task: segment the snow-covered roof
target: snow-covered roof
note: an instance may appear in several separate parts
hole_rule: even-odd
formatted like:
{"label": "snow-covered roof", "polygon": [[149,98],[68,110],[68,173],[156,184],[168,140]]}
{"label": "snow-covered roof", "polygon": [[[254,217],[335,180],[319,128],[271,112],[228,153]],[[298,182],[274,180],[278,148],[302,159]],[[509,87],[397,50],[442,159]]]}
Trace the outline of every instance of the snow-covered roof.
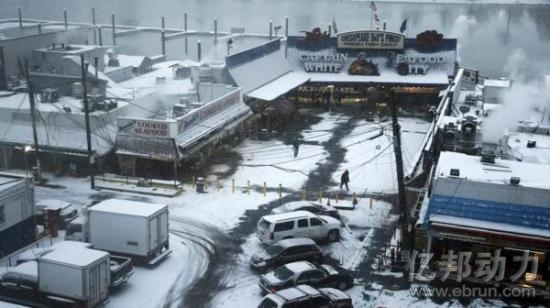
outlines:
{"label": "snow-covered roof", "polygon": [[510,88],[511,86],[511,80],[507,79],[486,79],[483,84],[485,88],[486,87],[491,87]]}
{"label": "snow-covered roof", "polygon": [[290,212],[286,213],[269,215],[263,216],[263,219],[267,221],[272,223],[278,221],[290,219],[300,217],[317,217],[316,215],[310,212],[306,211],[293,211],[295,212]]}
{"label": "snow-covered roof", "polygon": [[453,225],[494,231],[533,236],[537,237],[541,237],[550,238],[550,230],[544,230],[537,228],[531,228],[523,226],[512,225],[503,223],[492,222],[483,220],[470,219],[466,218],[443,215],[431,215],[428,220],[433,223],[439,223],[447,225]]}
{"label": "snow-covered roof", "polygon": [[152,203],[133,201],[129,200],[117,199],[109,199],[101,202],[89,208],[89,212],[101,212],[122,214],[134,216],[149,217],[154,214],[160,211],[167,209],[167,205]]}
{"label": "snow-covered roof", "polygon": [[[513,132],[508,135],[507,144],[509,149],[508,152],[515,158],[524,162],[543,164],[550,165],[550,136],[546,135],[521,132]],[[530,140],[536,142],[535,147],[529,148],[528,149],[527,144]]]}
{"label": "snow-covered roof", "polygon": [[23,178],[17,178],[0,176],[0,191],[4,191],[10,187],[18,185],[26,180]]}
{"label": "snow-covered roof", "polygon": [[182,148],[186,148],[194,144],[201,139],[229,124],[235,124],[235,119],[241,119],[250,114],[250,107],[243,102],[239,102],[234,105],[219,113],[186,129],[183,133],[178,135],[175,142]]}
{"label": "snow-covered roof", "polygon": [[38,262],[44,262],[59,263],[71,265],[77,267],[85,267],[90,265],[102,259],[107,258],[111,255],[108,252],[75,246],[76,247],[70,248],[68,247],[60,249],[56,249],[49,252],[38,258]]}
{"label": "snow-covered roof", "polygon": [[[189,90],[193,88],[193,84],[189,78],[183,79],[174,79],[173,70],[170,66],[178,63],[182,65],[186,64],[188,62],[176,61],[168,61],[159,63],[153,65],[154,70],[133,78],[119,83],[115,86],[122,88],[133,89],[155,89],[161,94],[184,94],[189,92]],[[165,78],[165,82],[157,84],[157,78]]]}
{"label": "snow-covered roof", "polygon": [[36,207],[40,207],[46,209],[54,210],[63,209],[71,205],[71,203],[66,201],[53,199],[43,199],[45,200],[40,200],[36,202]]}
{"label": "snow-covered roof", "polygon": [[292,71],[281,49],[268,54],[260,58],[256,59],[244,64],[229,68],[229,72],[238,86],[242,88],[243,94],[247,94],[265,85]]}
{"label": "snow-covered roof", "polygon": [[[146,56],[132,55],[119,54],[117,55],[120,66],[124,67],[126,66],[130,66],[134,68],[137,68],[141,66],[143,62],[147,59],[151,60],[150,58]],[[106,64],[109,60],[109,56],[105,56]]]}
{"label": "snow-covered roof", "polygon": [[[105,47],[94,45],[88,45],[66,44],[65,48],[61,48],[61,45],[57,44],[59,48],[53,49],[51,47],[45,48],[39,48],[35,50],[37,51],[47,53],[69,54],[70,55],[79,55],[82,53],[86,53],[93,50],[101,50],[105,49]],[[52,25],[48,26],[53,28],[53,26]],[[68,47],[70,48],[68,50],[67,47]]]}
{"label": "snow-covered roof", "polygon": [[267,101],[271,101],[282,95],[303,84],[310,80],[311,77],[306,74],[294,72],[290,72],[278,78],[259,88],[258,88],[247,94],[247,96]]}
{"label": "snow-covered roof", "polygon": [[472,156],[460,153],[452,152],[442,152],[437,165],[436,173],[436,177],[450,177],[450,169],[459,169],[460,173],[459,178],[475,182],[483,182],[497,184],[510,185],[510,177],[520,177],[520,186],[550,189],[550,182],[547,177],[550,173],[550,165],[521,162],[499,159],[493,164],[481,163],[481,156]]}

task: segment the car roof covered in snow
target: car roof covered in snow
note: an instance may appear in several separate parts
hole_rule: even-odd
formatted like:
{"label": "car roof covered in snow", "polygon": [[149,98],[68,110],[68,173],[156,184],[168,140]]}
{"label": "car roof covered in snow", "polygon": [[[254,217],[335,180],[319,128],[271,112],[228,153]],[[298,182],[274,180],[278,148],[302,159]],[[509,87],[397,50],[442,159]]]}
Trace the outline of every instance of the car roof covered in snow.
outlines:
{"label": "car roof covered in snow", "polygon": [[278,292],[275,294],[287,300],[291,300],[299,298],[305,296],[320,294],[320,292],[316,289],[308,285],[298,285],[300,286],[284,289]]}
{"label": "car roof covered in snow", "polygon": [[314,269],[316,269],[316,267],[312,264],[310,262],[304,261],[296,261],[298,262],[294,262],[286,264],[285,267],[295,273],[302,272]]}
{"label": "car roof covered in snow", "polygon": [[292,238],[288,239],[284,239],[279,241],[274,244],[279,245],[285,248],[294,246],[305,245],[316,245],[316,244],[312,239],[308,238]]}
{"label": "car roof covered in snow", "polygon": [[117,199],[109,199],[101,202],[89,208],[89,212],[104,212],[122,214],[136,216],[148,217],[154,214],[167,208],[167,205],[153,203],[133,201],[129,200]]}
{"label": "car roof covered in snow", "polygon": [[332,301],[348,299],[351,300],[349,296],[344,292],[340,290],[332,288],[320,288],[319,291],[329,297]]}
{"label": "car roof covered in snow", "polygon": [[293,212],[283,213],[279,214],[267,215],[263,217],[263,219],[271,223],[279,221],[284,220],[292,219],[302,217],[317,217],[316,215],[310,212],[306,211],[295,211]]}
{"label": "car roof covered in snow", "polygon": [[313,206],[321,208],[324,208],[324,206],[310,201],[299,201],[295,202],[291,202],[286,204],[280,207],[291,211],[300,208],[307,206]]}

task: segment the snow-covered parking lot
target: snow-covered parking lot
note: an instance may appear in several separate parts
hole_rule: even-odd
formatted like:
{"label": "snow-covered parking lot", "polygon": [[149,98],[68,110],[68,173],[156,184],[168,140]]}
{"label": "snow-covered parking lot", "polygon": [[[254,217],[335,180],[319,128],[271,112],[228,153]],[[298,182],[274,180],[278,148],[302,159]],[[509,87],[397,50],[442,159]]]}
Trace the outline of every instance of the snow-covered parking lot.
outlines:
{"label": "snow-covered parking lot", "polygon": [[[327,204],[326,193],[329,192],[331,205],[336,205],[335,194],[340,193],[339,205],[350,203],[352,191],[359,195],[359,202],[355,210],[340,210],[342,218],[341,238],[339,242],[321,245],[326,262],[348,272],[354,277],[355,286],[346,292],[352,297],[356,307],[370,307],[376,304],[382,286],[366,279],[365,269],[372,270],[367,263],[372,261],[376,252],[376,233],[390,234],[397,219],[391,212],[392,205],[384,201],[363,197],[362,193],[390,193],[394,191],[395,183],[391,134],[388,124],[358,120],[339,113],[321,113],[316,122],[300,132],[298,153],[292,145],[274,138],[266,140],[246,140],[234,149],[242,158],[232,175],[220,180],[218,189],[212,179],[206,193],[197,193],[188,183],[183,193],[173,198],[121,192],[90,190],[88,179],[51,178],[50,183],[62,188],[36,187],[36,198],[56,198],[83,204],[89,201],[114,197],[168,204],[170,209],[170,229],[172,254],[162,263],[154,268],[137,267],[136,272],[127,285],[112,294],[108,307],[255,307],[261,298],[258,282],[259,276],[250,270],[248,262],[251,255],[264,247],[254,234],[258,219],[280,204],[302,199],[302,189],[325,191],[322,202]],[[419,148],[429,123],[421,120],[408,118],[401,121],[404,142],[403,153],[408,167]],[[349,192],[339,190],[339,179],[343,169],[349,169],[351,181]],[[217,162],[211,168],[212,173],[228,170],[231,162]],[[402,302],[412,303],[417,299],[403,293]],[[308,192],[308,200],[315,201],[317,194]],[[268,189],[264,192],[264,181]]]}

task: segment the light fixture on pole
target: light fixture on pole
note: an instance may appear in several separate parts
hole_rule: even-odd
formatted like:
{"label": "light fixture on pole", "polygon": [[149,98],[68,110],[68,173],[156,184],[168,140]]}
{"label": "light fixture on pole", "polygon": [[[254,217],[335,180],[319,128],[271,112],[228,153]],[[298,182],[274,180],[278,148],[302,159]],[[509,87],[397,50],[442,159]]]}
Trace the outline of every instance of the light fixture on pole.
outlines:
{"label": "light fixture on pole", "polygon": [[25,173],[26,171],[25,177],[28,178],[29,172],[28,162],[27,157],[27,153],[32,151],[33,150],[32,146],[28,145],[25,145],[23,149],[25,168]]}
{"label": "light fixture on pole", "polygon": [[277,26],[276,26],[273,28],[275,33],[275,37],[277,37],[278,32],[282,27],[283,26],[279,25]]}

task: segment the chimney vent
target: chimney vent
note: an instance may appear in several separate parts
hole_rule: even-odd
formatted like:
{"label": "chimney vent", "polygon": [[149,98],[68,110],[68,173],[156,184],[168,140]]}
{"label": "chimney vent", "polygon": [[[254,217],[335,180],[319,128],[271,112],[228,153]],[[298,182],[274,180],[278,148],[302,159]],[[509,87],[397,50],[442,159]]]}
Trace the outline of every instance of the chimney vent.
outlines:
{"label": "chimney vent", "polygon": [[520,177],[511,177],[510,179],[510,183],[511,185],[515,185],[515,186],[519,185],[520,181]]}
{"label": "chimney vent", "polygon": [[452,176],[456,176],[456,177],[460,176],[460,172],[459,169],[452,168],[451,170],[450,168],[450,175]]}

